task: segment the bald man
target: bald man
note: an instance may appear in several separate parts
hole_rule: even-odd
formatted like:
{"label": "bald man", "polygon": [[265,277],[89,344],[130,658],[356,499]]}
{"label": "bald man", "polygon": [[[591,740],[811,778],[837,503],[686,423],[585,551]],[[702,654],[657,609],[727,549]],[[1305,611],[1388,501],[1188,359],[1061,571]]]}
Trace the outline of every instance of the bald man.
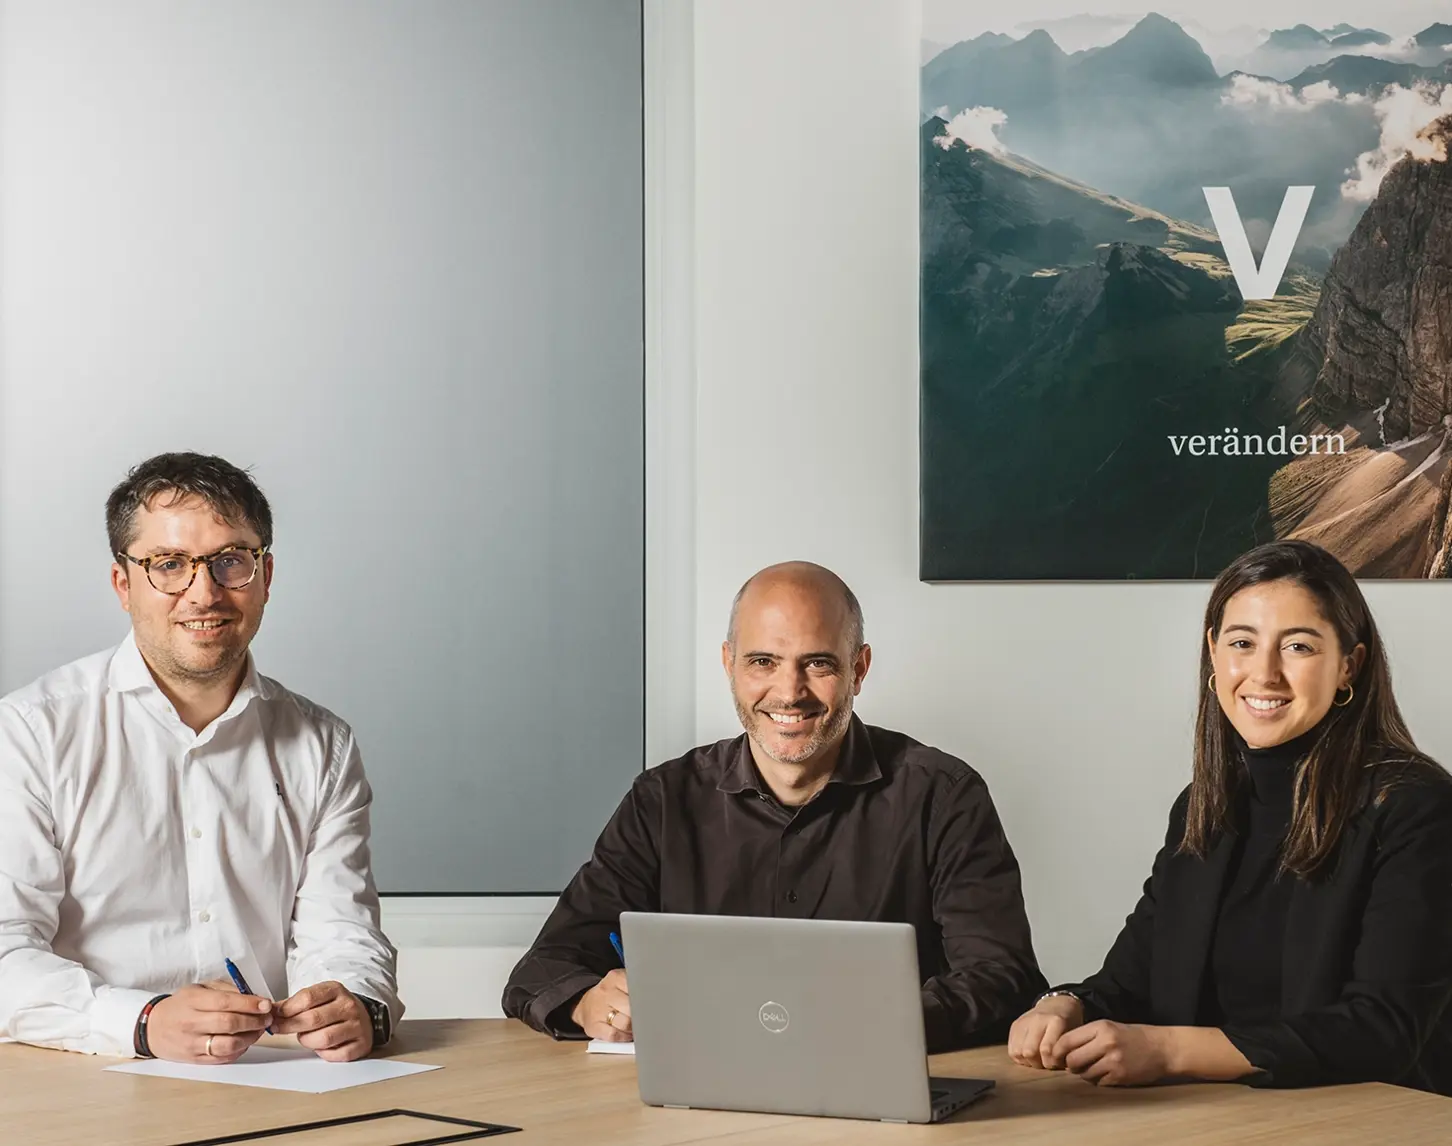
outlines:
{"label": "bald man", "polygon": [[836,574],[815,564],[791,563],[762,570],[736,596],[721,656],[745,733],[648,770],[638,778],[505,987],[503,1011],[556,1038],[631,1039],[629,984],[609,938],[624,910],[906,922],[915,926],[928,1051],[1003,1039],[1009,1023],[1047,987],[1035,961],[1016,862],[984,782],[968,764],[898,733],[863,724],[852,712],[872,660],[857,599]]}

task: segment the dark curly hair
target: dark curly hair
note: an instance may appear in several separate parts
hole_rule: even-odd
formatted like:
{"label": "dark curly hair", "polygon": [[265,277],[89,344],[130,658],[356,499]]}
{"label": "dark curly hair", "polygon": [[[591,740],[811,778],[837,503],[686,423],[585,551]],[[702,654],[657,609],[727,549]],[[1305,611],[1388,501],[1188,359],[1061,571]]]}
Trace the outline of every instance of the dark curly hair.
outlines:
{"label": "dark curly hair", "polygon": [[248,473],[220,457],[191,452],[157,454],[132,468],[125,479],[112,490],[106,502],[106,525],[111,555],[123,554],[135,539],[137,513],[161,496],[170,495],[167,506],[190,497],[201,498],[229,523],[249,525],[256,532],[263,547],[272,545],[273,524],[271,510],[266,497]]}

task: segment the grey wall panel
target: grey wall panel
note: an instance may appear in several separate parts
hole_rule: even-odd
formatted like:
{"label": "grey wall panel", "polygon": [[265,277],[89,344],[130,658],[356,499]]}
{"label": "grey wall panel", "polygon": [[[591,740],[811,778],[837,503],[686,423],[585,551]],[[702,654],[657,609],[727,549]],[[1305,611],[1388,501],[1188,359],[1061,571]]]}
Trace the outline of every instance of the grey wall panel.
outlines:
{"label": "grey wall panel", "polygon": [[[201,449],[253,467],[277,514],[277,580],[256,650],[261,670],[335,710],[355,726],[375,791],[375,868],[385,892],[515,892],[559,890],[642,764],[642,233],[640,19],[638,0],[11,0],[0,5],[0,681],[6,691],[63,662],[117,641],[127,625],[109,590],[101,506],[110,487],[136,460],[165,449]],[[338,551],[362,543],[374,554],[362,573],[340,567]]]}

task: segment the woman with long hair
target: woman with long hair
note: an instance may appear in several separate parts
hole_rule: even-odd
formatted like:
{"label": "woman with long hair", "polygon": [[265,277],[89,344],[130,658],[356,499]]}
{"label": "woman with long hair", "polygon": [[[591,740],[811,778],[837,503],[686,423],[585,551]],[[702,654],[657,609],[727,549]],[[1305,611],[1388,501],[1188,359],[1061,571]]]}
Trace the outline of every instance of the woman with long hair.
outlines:
{"label": "woman with long hair", "polygon": [[1012,1060],[1032,1067],[1067,1069],[1096,1084],[1137,1085],[1172,1079],[1235,1080],[1276,1088],[1379,1080],[1452,1095],[1452,778],[1417,748],[1395,701],[1385,649],[1358,583],[1333,555],[1307,542],[1274,542],[1242,555],[1215,582],[1206,611],[1192,782],[1172,807],[1166,839],[1135,908],[1098,972],[1083,983],[1052,989],[1012,1025],[1008,1047]]}

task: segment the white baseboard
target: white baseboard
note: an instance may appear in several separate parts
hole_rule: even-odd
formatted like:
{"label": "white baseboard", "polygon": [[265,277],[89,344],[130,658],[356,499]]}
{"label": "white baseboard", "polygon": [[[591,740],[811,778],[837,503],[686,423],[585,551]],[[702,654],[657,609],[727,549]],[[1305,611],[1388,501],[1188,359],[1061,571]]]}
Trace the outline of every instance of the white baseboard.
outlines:
{"label": "white baseboard", "polygon": [[502,1018],[501,997],[509,973],[528,948],[492,947],[416,947],[398,949],[399,990],[409,1019]]}
{"label": "white baseboard", "polygon": [[532,942],[555,903],[554,897],[387,897],[382,900],[382,927],[398,951],[399,994],[405,1003],[408,1019],[501,1018],[500,998],[509,973]]}

